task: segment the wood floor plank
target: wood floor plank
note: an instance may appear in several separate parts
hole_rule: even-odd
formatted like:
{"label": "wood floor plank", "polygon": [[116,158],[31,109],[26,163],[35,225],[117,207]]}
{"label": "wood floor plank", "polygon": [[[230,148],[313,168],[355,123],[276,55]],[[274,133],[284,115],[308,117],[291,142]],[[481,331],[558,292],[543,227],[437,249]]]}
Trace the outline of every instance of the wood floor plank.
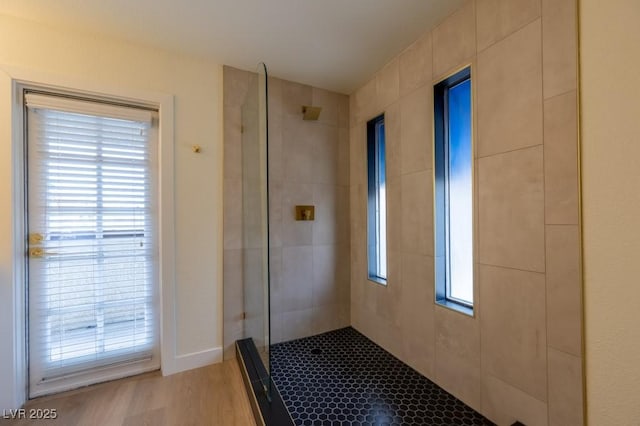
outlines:
{"label": "wood floor plank", "polygon": [[222,425],[253,426],[255,423],[236,360],[232,359],[224,362],[164,377],[159,372],[155,372],[87,387],[72,391],[31,400],[24,407],[28,413],[30,409],[56,409],[58,416],[55,420],[22,419],[2,420],[1,424],[15,426],[47,425],[82,426],[90,425],[101,426],[215,426]]}

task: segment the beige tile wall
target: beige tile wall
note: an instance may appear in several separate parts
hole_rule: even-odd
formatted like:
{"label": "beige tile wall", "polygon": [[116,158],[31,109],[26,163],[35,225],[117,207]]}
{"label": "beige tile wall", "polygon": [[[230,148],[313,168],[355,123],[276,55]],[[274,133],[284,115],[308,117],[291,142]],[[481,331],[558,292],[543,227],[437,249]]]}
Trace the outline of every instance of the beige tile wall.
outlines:
{"label": "beige tile wall", "polygon": [[[402,52],[351,96],[350,146],[351,260],[351,319],[354,327],[500,425],[519,421],[529,425],[576,425],[583,424],[580,247],[578,193],[576,71],[576,0],[472,0]],[[475,316],[471,317],[434,305],[433,248],[432,84],[470,63],[473,67],[474,111],[476,250]],[[385,112],[388,164],[388,238],[389,282],[385,288],[366,279],[366,121]]]}
{"label": "beige tile wall", "polygon": [[[274,78],[269,78],[269,182],[271,305],[271,339],[273,343],[319,333],[350,325],[349,152],[349,101],[347,96]],[[251,238],[242,238],[242,198],[243,185],[242,162],[241,107],[249,87],[250,73],[225,66],[224,71],[224,300],[224,358],[235,356],[234,341],[245,336],[247,328],[242,318],[245,308],[243,297],[243,257],[249,254],[247,244],[252,244]],[[311,204],[316,206],[314,222],[295,222],[294,206]],[[302,121],[301,105],[322,106],[319,121]]]}

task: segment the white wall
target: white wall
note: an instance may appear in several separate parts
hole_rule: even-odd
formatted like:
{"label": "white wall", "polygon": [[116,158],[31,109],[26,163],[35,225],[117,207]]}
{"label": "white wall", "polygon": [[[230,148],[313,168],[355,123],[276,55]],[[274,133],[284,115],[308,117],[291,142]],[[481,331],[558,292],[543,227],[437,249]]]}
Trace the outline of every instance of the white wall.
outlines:
{"label": "white wall", "polygon": [[586,345],[587,412],[589,425],[637,425],[640,421],[640,317],[640,182],[640,28],[640,3],[636,0],[580,0],[581,72],[582,117],[581,121],[583,198],[584,270]]}
{"label": "white wall", "polygon": [[[69,86],[112,88],[116,92],[148,93],[173,95],[175,104],[174,138],[175,204],[175,290],[168,301],[175,306],[175,324],[163,331],[163,337],[175,333],[175,347],[168,350],[173,359],[163,361],[173,372],[221,360],[222,354],[222,145],[222,66],[216,63],[90,34],[80,34],[0,15],[0,73],[4,82],[0,90],[0,252],[0,375],[0,408],[15,408],[18,392],[9,379],[15,375],[15,347],[11,343],[16,332],[13,313],[16,284],[12,271],[18,254],[14,254],[11,239],[14,215],[21,211],[12,199],[12,163],[10,102],[9,77],[14,70],[24,70],[30,75],[37,75],[46,83],[65,81]],[[194,154],[190,148],[195,143],[202,147],[201,154]]]}

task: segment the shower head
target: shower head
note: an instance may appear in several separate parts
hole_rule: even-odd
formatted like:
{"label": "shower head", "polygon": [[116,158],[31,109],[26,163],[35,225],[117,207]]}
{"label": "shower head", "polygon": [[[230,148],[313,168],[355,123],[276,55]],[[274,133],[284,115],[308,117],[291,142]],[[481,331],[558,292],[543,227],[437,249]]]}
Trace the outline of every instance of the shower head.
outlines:
{"label": "shower head", "polygon": [[322,107],[306,106],[304,105],[302,106],[303,120],[314,120],[312,121],[318,120]]}

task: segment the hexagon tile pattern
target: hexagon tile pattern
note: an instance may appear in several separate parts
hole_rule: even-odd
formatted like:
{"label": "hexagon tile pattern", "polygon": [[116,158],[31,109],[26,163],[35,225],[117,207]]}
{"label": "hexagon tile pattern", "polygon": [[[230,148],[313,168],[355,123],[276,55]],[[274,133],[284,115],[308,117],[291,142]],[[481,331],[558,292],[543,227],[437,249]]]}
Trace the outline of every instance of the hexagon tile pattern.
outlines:
{"label": "hexagon tile pattern", "polygon": [[273,345],[271,349],[272,377],[292,418],[297,425],[493,425],[490,421],[393,356],[351,327],[347,327],[327,333]]}

